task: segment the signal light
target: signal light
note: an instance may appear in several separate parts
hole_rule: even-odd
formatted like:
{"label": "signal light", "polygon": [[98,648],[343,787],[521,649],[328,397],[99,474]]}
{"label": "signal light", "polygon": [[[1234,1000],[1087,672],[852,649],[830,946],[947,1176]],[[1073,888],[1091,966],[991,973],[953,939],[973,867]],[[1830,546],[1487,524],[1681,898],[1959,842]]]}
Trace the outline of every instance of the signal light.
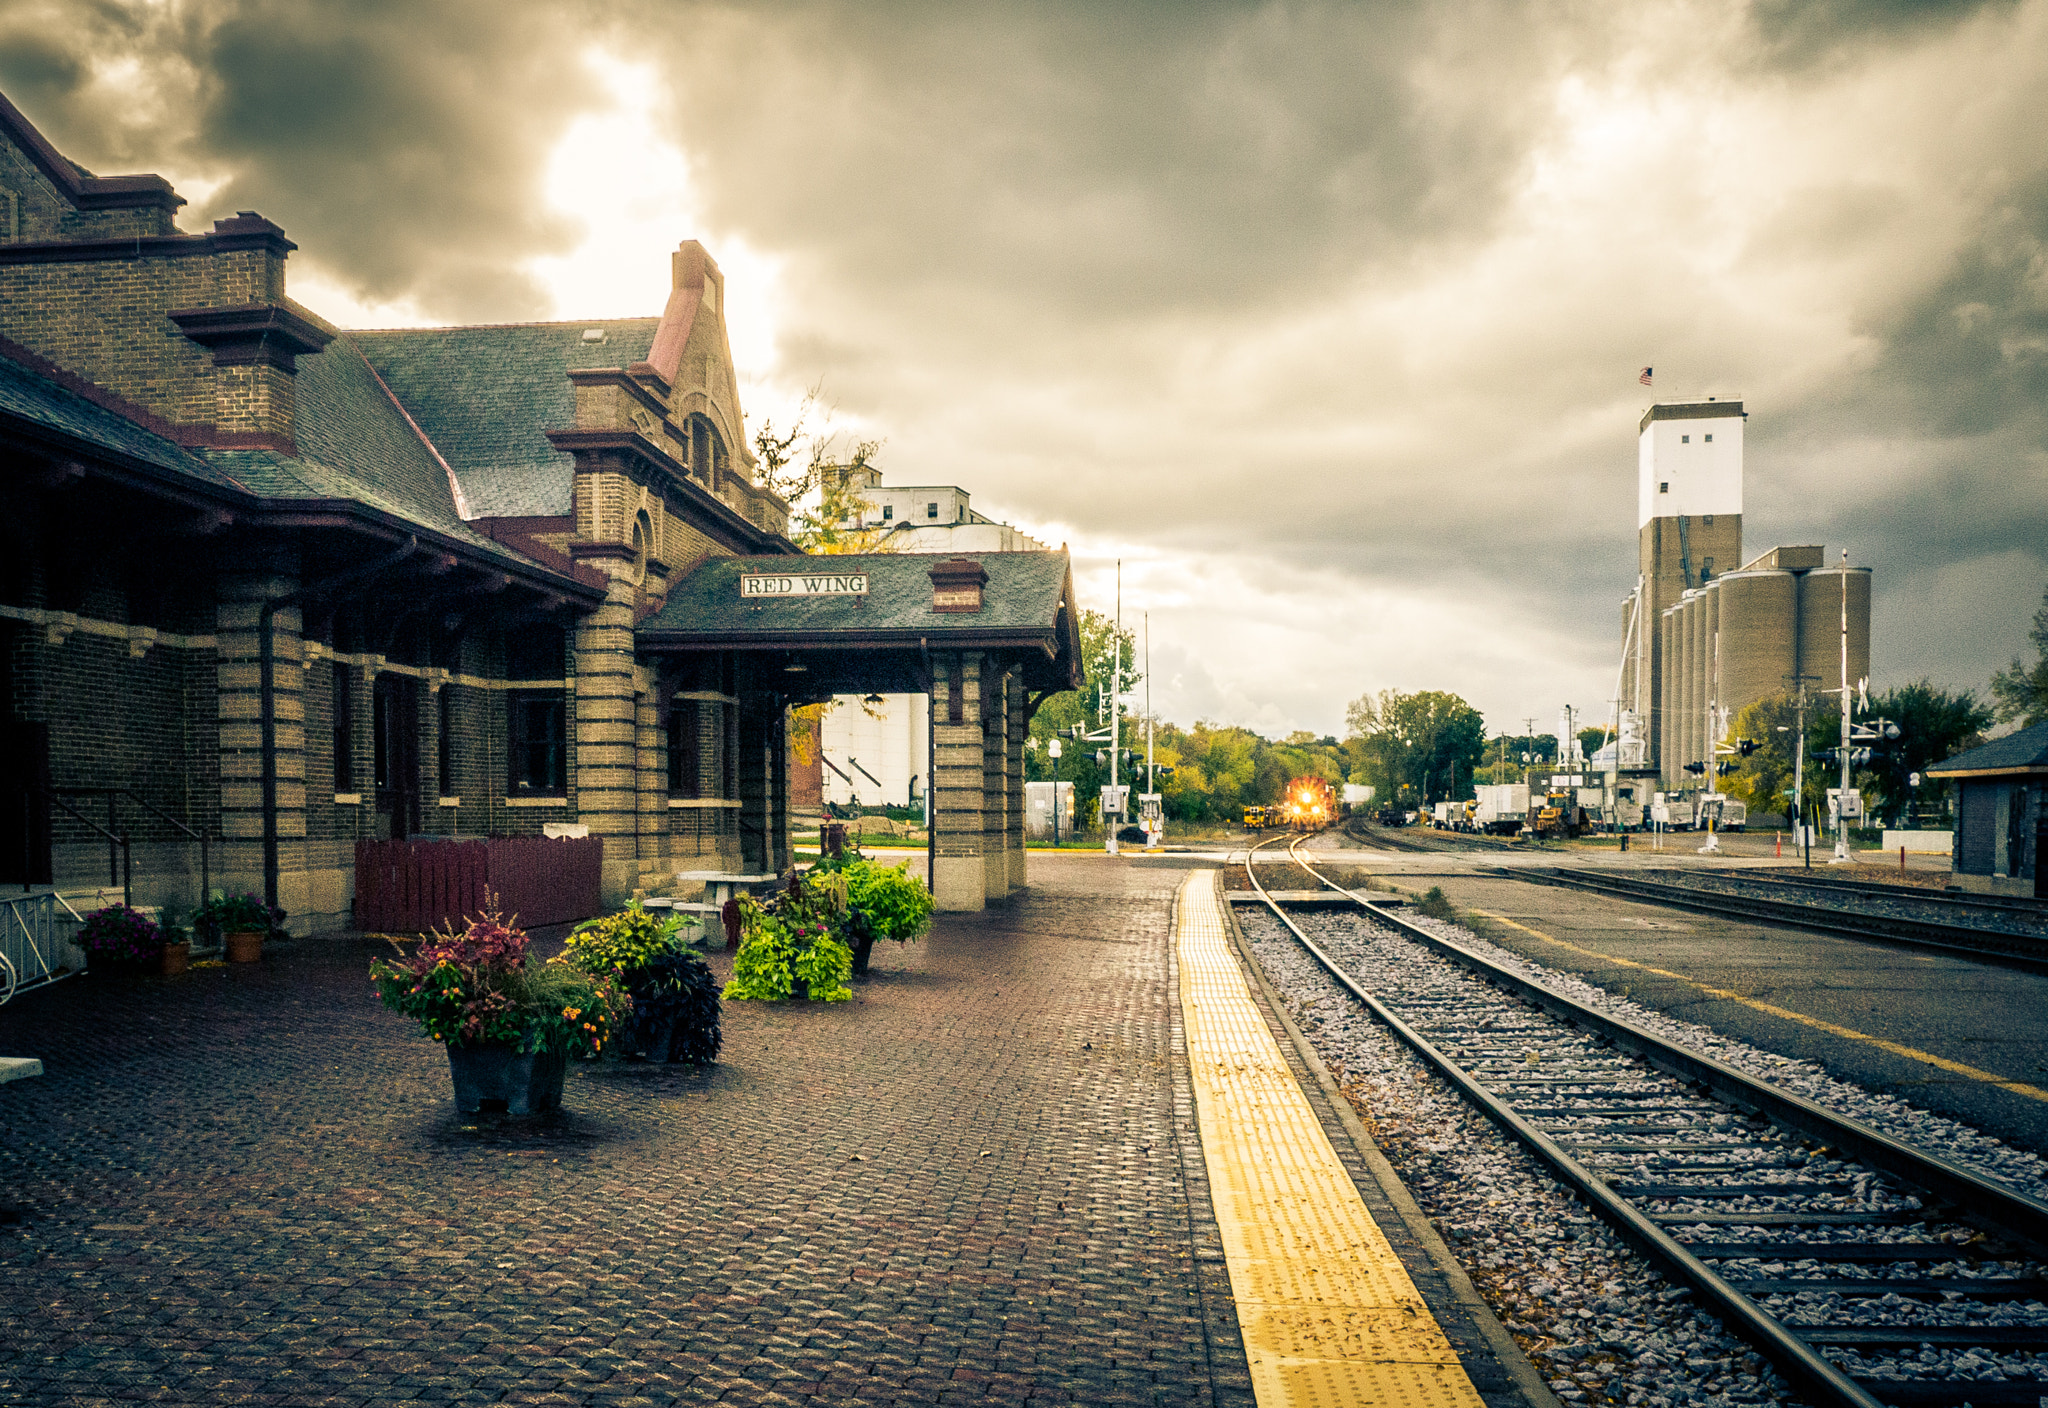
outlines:
{"label": "signal light", "polygon": [[1705,771],[1705,764],[1700,761],[1688,762],[1683,765],[1683,770],[1694,775],[1703,775]]}
{"label": "signal light", "polygon": [[1106,750],[1096,750],[1093,756],[1096,767],[1101,768],[1106,767],[1108,762],[1108,754]]}
{"label": "signal light", "polygon": [[1756,740],[1744,738],[1738,741],[1738,750],[1741,756],[1746,757],[1751,756],[1759,746]]}
{"label": "signal light", "polygon": [[1727,776],[1732,774],[1737,770],[1734,762],[1722,761],[1716,765],[1716,776]]}

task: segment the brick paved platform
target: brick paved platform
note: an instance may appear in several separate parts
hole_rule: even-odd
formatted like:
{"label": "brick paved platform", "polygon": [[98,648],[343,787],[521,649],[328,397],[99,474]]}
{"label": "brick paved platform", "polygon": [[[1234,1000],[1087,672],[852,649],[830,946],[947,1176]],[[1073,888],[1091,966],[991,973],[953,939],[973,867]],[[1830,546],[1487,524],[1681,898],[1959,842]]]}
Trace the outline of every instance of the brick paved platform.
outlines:
{"label": "brick paved platform", "polygon": [[726,1058],[714,1071],[612,1064],[573,1068],[561,1117],[464,1128],[455,1118],[444,1053],[376,1004],[364,970],[376,944],[302,939],[275,948],[261,967],[200,969],[175,980],[74,980],[0,1008],[0,1049],[44,1059],[46,1076],[0,1087],[0,1204],[22,1211],[0,1225],[0,1403],[944,1403],[991,1400],[1247,1405],[1251,1395],[1194,1139],[1170,964],[1169,900],[1180,875],[1078,857],[1032,857],[1034,889],[980,915],[944,915],[928,941],[876,953],[877,974],[838,1008],[728,1004]]}

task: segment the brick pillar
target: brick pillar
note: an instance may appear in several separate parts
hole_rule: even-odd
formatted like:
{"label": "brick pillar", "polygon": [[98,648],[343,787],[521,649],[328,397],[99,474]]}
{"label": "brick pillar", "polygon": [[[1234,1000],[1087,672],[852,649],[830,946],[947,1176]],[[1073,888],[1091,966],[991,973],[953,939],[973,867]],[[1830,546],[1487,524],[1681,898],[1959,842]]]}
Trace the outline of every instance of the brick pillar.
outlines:
{"label": "brick pillar", "polygon": [[952,911],[970,911],[985,908],[988,890],[983,854],[986,783],[985,741],[980,716],[980,659],[976,656],[941,654],[933,656],[935,676],[931,699],[933,723],[932,796],[932,888],[937,908]]}
{"label": "brick pillar", "polygon": [[655,893],[670,893],[669,873],[676,868],[668,863],[666,790],[667,772],[666,743],[658,695],[659,673],[643,668],[638,675],[635,706],[639,835],[637,851],[641,886]]}
{"label": "brick pillar", "polygon": [[1027,886],[1027,856],[1025,845],[1025,746],[1028,735],[1028,717],[1021,670],[1009,674],[1006,694],[1007,702],[1008,742],[1006,761],[1006,795],[1010,819],[1007,831],[1008,882],[1012,893]]}
{"label": "brick pillar", "polygon": [[[639,819],[635,754],[635,670],[633,654],[633,615],[636,587],[628,574],[611,574],[605,603],[579,623],[575,632],[575,744],[573,786],[577,820],[605,839],[601,902],[608,907],[622,906],[639,883],[638,837]],[[615,561],[608,559],[598,565],[609,570]]]}
{"label": "brick pillar", "polygon": [[999,672],[992,659],[983,665],[982,682],[983,836],[984,889],[987,899],[1001,899],[1009,894],[1007,769],[1008,727],[1007,706],[1009,673]]}
{"label": "brick pillar", "polygon": [[[221,780],[219,832],[224,841],[214,862],[215,885],[227,892],[263,893],[263,770],[261,738],[259,624],[262,602],[298,589],[297,554],[281,547],[254,554],[247,570],[220,574],[216,623],[217,701]],[[277,824],[280,904],[288,911],[291,932],[312,933],[316,920],[333,916],[311,914],[306,857],[304,669],[300,610],[291,606],[273,613]]]}
{"label": "brick pillar", "polygon": [[737,725],[733,742],[737,750],[738,824],[741,872],[758,875],[774,869],[772,800],[773,766],[770,756],[774,732],[760,696],[744,699],[737,712]]}

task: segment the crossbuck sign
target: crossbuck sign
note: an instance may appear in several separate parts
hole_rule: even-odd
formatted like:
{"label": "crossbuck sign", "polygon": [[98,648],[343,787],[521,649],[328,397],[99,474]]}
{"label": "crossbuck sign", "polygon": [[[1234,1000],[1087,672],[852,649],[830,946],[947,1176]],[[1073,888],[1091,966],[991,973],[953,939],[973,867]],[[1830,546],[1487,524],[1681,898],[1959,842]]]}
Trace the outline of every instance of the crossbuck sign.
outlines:
{"label": "crossbuck sign", "polygon": [[812,574],[744,574],[739,577],[742,599],[828,595],[867,595],[869,590],[868,577],[866,573],[816,573]]}

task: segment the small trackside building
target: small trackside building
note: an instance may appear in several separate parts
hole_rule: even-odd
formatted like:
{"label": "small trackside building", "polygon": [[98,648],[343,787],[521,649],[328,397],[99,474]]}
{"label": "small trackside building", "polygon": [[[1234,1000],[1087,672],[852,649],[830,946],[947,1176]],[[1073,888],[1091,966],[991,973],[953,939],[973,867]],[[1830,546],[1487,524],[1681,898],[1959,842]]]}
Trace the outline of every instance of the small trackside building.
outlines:
{"label": "small trackside building", "polygon": [[[978,559],[916,554],[707,558],[673,585],[662,608],[639,624],[635,642],[653,677],[655,699],[667,701],[670,735],[688,738],[703,708],[733,708],[780,729],[790,707],[866,692],[928,694],[933,813],[927,850],[935,900],[942,910],[975,910],[1026,885],[1024,754],[1029,719],[1045,698],[1080,684],[1081,647],[1069,559],[1064,551],[990,553]],[[780,736],[740,739],[749,760],[736,789],[743,858],[773,870],[786,865],[786,776],[766,771],[786,767],[787,747]]]}
{"label": "small trackside building", "polygon": [[2044,874],[2043,856],[2048,847],[2048,723],[2039,723],[1927,768],[1928,777],[1957,783],[1959,796],[1950,887],[1970,892],[2048,898],[2048,874]]}

